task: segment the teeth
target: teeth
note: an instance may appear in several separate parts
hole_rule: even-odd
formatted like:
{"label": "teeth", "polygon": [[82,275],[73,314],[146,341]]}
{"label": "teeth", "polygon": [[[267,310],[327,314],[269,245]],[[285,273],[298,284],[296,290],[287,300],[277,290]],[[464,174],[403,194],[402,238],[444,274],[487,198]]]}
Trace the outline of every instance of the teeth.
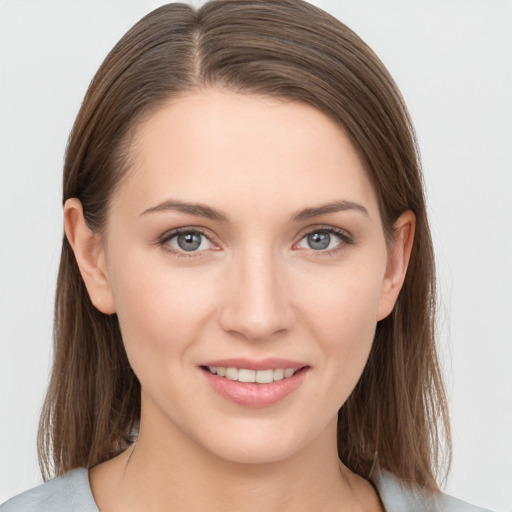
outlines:
{"label": "teeth", "polygon": [[241,382],[256,382],[256,370],[240,369],[238,371],[238,380]]}
{"label": "teeth", "polygon": [[284,379],[284,369],[278,369],[274,370],[274,380],[280,380]]}
{"label": "teeth", "polygon": [[229,367],[231,368],[226,368],[226,378],[230,380],[238,380],[238,370],[237,368],[233,368]]}
{"label": "teeth", "polygon": [[256,372],[256,382],[259,383],[269,383],[273,382],[274,378],[274,370],[270,369],[268,370],[260,370]]}
{"label": "teeth", "polygon": [[240,369],[232,367],[224,368],[226,367],[207,366],[210,373],[235,381],[247,383],[270,383],[288,378],[295,374],[296,369],[288,368],[283,368],[263,370]]}

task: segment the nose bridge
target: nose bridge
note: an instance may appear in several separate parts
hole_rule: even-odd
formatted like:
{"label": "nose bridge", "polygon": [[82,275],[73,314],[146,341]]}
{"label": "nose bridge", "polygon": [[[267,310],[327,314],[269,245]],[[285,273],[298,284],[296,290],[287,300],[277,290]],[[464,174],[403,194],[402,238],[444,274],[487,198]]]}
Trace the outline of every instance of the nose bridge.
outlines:
{"label": "nose bridge", "polygon": [[222,327],[227,331],[237,333],[250,340],[261,340],[288,329],[293,321],[293,317],[282,265],[275,251],[270,247],[251,247],[239,252],[232,263],[229,279],[231,284],[228,294],[224,303],[221,318]]}

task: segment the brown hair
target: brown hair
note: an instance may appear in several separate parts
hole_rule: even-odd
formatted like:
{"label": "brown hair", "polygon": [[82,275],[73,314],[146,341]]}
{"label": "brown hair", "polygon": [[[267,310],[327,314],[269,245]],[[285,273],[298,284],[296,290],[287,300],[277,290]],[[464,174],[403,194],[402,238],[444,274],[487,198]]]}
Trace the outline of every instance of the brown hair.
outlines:
{"label": "brown hair", "polygon": [[[208,86],[219,86],[240,93],[269,95],[308,103],[337,121],[345,130],[358,151],[378,195],[383,226],[390,241],[395,220],[409,208],[416,216],[416,235],[407,276],[393,312],[377,325],[373,347],[360,381],[338,415],[338,456],[351,470],[368,479],[374,468],[384,468],[407,481],[434,490],[443,447],[450,453],[449,428],[445,395],[434,341],[435,279],[433,250],[426,213],[420,166],[413,128],[401,95],[384,66],[368,46],[345,25],[321,10],[299,0],[215,0],[196,11],[186,4],[168,4],[150,13],[132,27],[107,56],[90,85],[70,136],[64,167],[64,200],[76,196],[82,203],[88,225],[96,232],[103,230],[114,190],[127,170],[131,136],[136,126],[169,98]],[[133,442],[140,413],[140,385],[127,360],[116,315],[104,315],[91,304],[68,241],[64,236],[56,296],[54,365],[40,423],[38,443],[42,476],[58,475],[78,466],[91,467],[118,454]]]}

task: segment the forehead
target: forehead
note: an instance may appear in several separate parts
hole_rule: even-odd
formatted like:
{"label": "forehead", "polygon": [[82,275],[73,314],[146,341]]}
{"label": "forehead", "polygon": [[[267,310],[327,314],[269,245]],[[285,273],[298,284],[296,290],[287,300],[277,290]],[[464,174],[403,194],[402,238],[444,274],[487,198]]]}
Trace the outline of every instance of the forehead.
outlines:
{"label": "forehead", "polygon": [[244,95],[217,89],[208,89],[200,92],[172,99],[149,117],[135,130],[130,158],[132,164],[127,176],[114,198],[114,203],[124,198],[136,209],[150,208],[152,203],[172,197],[185,201],[212,203],[245,211],[249,209],[282,211],[341,199],[364,202],[369,212],[378,215],[376,197],[356,151],[340,125],[313,107],[302,103],[263,96]]}

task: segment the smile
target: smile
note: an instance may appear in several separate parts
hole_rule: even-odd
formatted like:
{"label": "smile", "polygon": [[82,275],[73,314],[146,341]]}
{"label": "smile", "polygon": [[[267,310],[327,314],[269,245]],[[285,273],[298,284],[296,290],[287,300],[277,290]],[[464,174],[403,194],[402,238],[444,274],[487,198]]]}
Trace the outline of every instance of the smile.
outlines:
{"label": "smile", "polygon": [[297,370],[290,368],[282,368],[259,370],[248,369],[242,368],[214,366],[207,366],[208,371],[212,374],[225,378],[232,381],[236,381],[244,383],[253,383],[266,384],[285,379],[293,376]]}
{"label": "smile", "polygon": [[300,388],[311,369],[309,365],[295,361],[274,358],[258,361],[241,358],[205,362],[199,367],[211,389],[220,397],[234,403],[239,406],[254,408],[265,408],[280,402]]}

